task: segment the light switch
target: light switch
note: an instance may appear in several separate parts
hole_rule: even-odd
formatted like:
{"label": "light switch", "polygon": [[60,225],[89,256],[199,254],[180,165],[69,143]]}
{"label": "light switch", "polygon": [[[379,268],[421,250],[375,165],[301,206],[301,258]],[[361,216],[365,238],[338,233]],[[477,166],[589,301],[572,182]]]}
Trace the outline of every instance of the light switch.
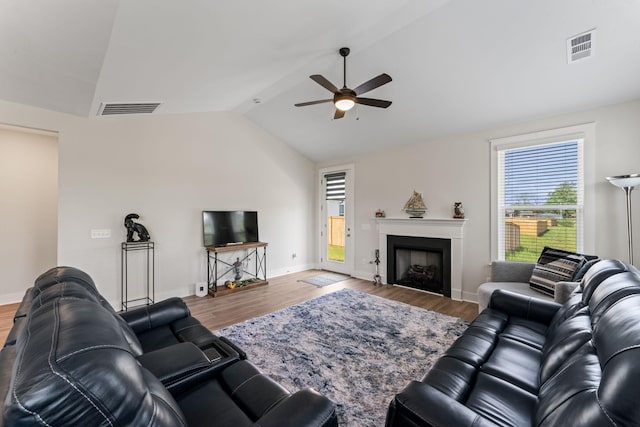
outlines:
{"label": "light switch", "polygon": [[111,230],[109,229],[92,229],[91,232],[91,239],[107,238],[111,238]]}

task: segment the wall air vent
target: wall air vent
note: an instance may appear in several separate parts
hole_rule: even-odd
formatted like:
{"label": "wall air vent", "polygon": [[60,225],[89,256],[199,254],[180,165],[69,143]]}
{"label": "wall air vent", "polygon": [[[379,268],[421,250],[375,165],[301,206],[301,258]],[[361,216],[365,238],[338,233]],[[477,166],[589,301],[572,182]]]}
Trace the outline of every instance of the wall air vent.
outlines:
{"label": "wall air vent", "polygon": [[157,108],[163,103],[160,102],[155,102],[151,103],[101,103],[97,116],[118,115],[145,114],[154,113]]}
{"label": "wall air vent", "polygon": [[567,39],[567,59],[569,64],[577,61],[583,59],[593,56],[594,51],[595,33],[595,28],[586,32],[577,35]]}

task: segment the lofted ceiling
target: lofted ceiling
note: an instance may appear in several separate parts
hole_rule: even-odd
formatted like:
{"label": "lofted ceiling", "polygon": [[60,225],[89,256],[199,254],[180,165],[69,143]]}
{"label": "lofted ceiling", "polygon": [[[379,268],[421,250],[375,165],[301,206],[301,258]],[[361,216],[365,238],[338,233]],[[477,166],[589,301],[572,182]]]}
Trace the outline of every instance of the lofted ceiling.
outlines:
{"label": "lofted ceiling", "polygon": [[[322,2],[279,0],[221,2],[208,0],[55,0],[2,0],[0,8],[0,99],[107,121],[97,115],[102,103],[162,102],[155,114],[225,111],[239,112],[313,161],[322,161],[457,133],[632,100],[640,98],[640,1],[620,0],[326,0]],[[347,85],[352,88],[381,73],[391,74],[393,81],[365,95],[394,101],[388,110],[358,105],[342,119],[334,120],[332,103],[296,108],[295,103],[332,97],[325,89],[308,78],[312,74],[321,74],[338,87],[342,87],[342,60],[337,50],[345,45],[352,49],[347,61]],[[593,56],[571,64],[567,63],[566,39],[594,28]]]}

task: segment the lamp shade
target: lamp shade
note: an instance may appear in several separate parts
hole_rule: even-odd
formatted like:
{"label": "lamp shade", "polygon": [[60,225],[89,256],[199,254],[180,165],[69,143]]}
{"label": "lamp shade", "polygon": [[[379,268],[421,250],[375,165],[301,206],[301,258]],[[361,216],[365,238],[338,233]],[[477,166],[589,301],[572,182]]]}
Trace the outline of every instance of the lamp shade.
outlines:
{"label": "lamp shade", "polygon": [[640,174],[630,174],[626,175],[623,175],[607,177],[605,178],[613,185],[621,188],[630,187],[634,187],[640,184]]}

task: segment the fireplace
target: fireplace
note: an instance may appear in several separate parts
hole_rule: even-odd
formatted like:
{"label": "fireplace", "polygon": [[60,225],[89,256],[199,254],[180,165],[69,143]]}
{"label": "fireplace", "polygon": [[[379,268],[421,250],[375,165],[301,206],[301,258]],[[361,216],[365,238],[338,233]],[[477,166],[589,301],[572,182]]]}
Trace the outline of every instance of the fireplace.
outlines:
{"label": "fireplace", "polygon": [[387,282],[398,285],[406,286],[451,297],[451,239],[387,235]]}
{"label": "fireplace", "polygon": [[[443,291],[443,295],[449,296],[455,300],[463,300],[462,272],[463,268],[463,228],[468,219],[434,218],[376,218],[379,239],[378,246],[381,263],[378,268],[382,283],[394,284],[395,275],[395,262],[389,266],[389,256],[393,256],[388,252],[387,236],[428,238],[438,240],[448,240],[450,245],[448,250],[449,254],[445,255],[443,249],[443,264],[442,269],[443,277],[448,277],[448,282],[443,287],[449,287]],[[475,297],[475,293],[468,293],[467,298],[471,299]],[[393,273],[391,275],[388,267],[393,268]]]}

